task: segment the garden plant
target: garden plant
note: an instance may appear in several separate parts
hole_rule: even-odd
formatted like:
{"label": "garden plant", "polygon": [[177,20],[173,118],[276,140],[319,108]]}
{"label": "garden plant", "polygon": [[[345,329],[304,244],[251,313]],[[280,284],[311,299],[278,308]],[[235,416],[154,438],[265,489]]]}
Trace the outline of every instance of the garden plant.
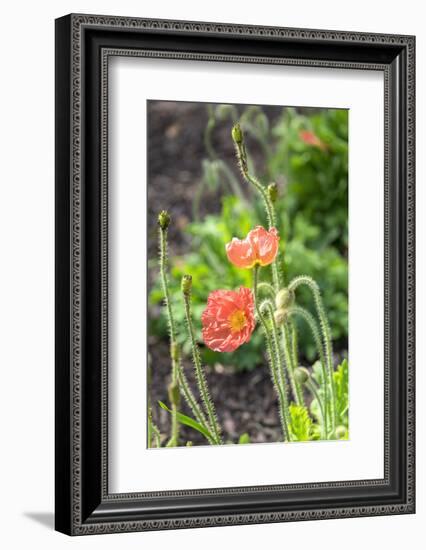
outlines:
{"label": "garden plant", "polygon": [[[252,125],[250,114],[232,127],[231,135],[242,180],[237,180],[226,164],[218,159],[209,140],[215,117],[210,116],[205,135],[207,149],[211,158],[204,166],[204,170],[216,171],[216,176],[227,181],[232,194],[225,199],[223,208],[229,210],[220,223],[230,220],[230,232],[239,215],[239,208],[247,199],[242,186],[252,188],[263,210],[263,224],[243,224],[247,230],[243,239],[233,236],[219,247],[214,243],[211,253],[230,266],[232,277],[219,276],[202,307],[193,311],[193,295],[202,281],[191,273],[182,273],[180,289],[170,283],[170,271],[168,253],[168,232],[173,220],[167,211],[160,212],[158,219],[160,287],[155,290],[157,298],[161,296],[167,321],[170,350],[170,382],[167,389],[168,401],[149,402],[148,421],[148,447],[192,446],[191,438],[182,438],[180,426],[184,425],[201,434],[206,444],[219,445],[229,443],[224,436],[210,391],[200,346],[199,330],[201,325],[201,342],[206,350],[229,357],[237,353],[244,354],[244,348],[256,338],[262,363],[264,348],[272,386],[276,394],[281,431],[279,440],[284,442],[347,439],[349,435],[348,406],[348,360],[342,356],[338,362],[334,353],[331,319],[337,319],[324,301],[321,284],[303,271],[289,275],[282,246],[286,239],[286,228],[279,222],[289,219],[279,213],[279,184],[272,182],[265,185],[255,174],[247,150],[245,133],[257,133],[264,153],[269,154],[264,135],[259,134],[261,112],[254,110],[258,125]],[[311,131],[305,130],[299,134],[301,141],[326,154],[330,146]],[[153,421],[153,407],[160,407],[170,414],[170,433],[164,434]],[[190,351],[196,386],[190,384],[182,358]],[[323,230],[320,238],[327,240],[327,245],[343,238],[330,227]],[[199,218],[198,210],[203,190],[202,186],[193,204],[195,219]],[[241,432],[238,443],[249,443],[250,436]],[[229,109],[220,115],[236,117],[233,109]],[[182,413],[183,402],[192,415]],[[301,364],[307,360],[311,361],[309,368]],[[339,246],[347,246],[347,242],[339,242]]]}

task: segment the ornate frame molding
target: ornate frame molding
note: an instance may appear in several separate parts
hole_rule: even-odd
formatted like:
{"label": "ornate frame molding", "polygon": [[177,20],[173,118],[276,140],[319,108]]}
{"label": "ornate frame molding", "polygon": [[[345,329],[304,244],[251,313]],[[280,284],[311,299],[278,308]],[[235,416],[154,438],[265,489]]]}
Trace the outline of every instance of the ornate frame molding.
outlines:
{"label": "ornate frame molding", "polygon": [[[415,155],[415,39],[411,36],[348,33],[339,31],[258,27],[186,21],[148,20],[94,15],[70,15],[57,21],[57,216],[69,216],[69,226],[57,219],[57,243],[62,246],[68,238],[68,246],[64,252],[57,249],[57,428],[70,423],[65,435],[57,431],[57,529],[75,535],[116,532],[411,513],[414,512],[414,155]],[[126,494],[109,494],[107,473],[108,368],[107,337],[108,296],[108,60],[112,55],[380,70],[385,76],[385,476],[383,480]],[[88,335],[83,331],[86,315],[86,279],[89,268],[87,232],[94,228],[89,224],[84,197],[89,179],[86,150],[89,144],[86,134],[91,92],[87,68],[99,64],[100,117],[93,128],[99,133],[99,367],[101,395],[97,412],[97,429],[99,430],[99,456],[96,457],[97,466],[89,471],[100,474],[95,483],[87,484],[84,449],[87,455],[84,427],[88,411],[84,407],[87,396],[84,344]],[[248,513],[194,513],[182,517],[152,517],[142,510],[133,516],[124,512],[127,506],[136,507],[144,499],[220,496],[233,495],[242,498],[251,494],[388,487],[396,483],[391,479],[392,457],[391,438],[402,437],[406,440],[405,471],[398,472],[404,479],[397,495],[378,504],[316,506],[307,499],[304,511],[283,506],[283,510],[254,509]],[[230,37],[242,45],[245,40],[260,40],[265,44],[298,43],[307,51],[312,44],[324,44],[324,58],[200,52],[112,44],[89,45],[89,31],[95,44],[97,31],[108,30],[134,39],[138,33],[147,40],[152,36]],[[400,281],[395,281],[391,271],[395,256],[403,255],[401,269],[406,279],[402,287],[402,334],[405,341],[396,345],[391,340],[392,290]],[[391,432],[391,417],[396,395],[405,409],[405,431],[398,434]],[[403,399],[391,386],[391,362],[395,354],[403,364],[397,374],[406,385]],[[397,137],[394,117],[395,101],[406,105],[405,135]],[[366,45],[378,52],[387,52],[389,59],[379,63],[367,57],[357,61],[357,47]],[[403,205],[396,204],[393,190],[395,176]],[[68,317],[60,308],[66,299],[69,303]],[[65,407],[62,402],[64,388],[70,393]],[[391,225],[398,215],[398,236]],[[392,152],[398,151],[398,166],[395,166]],[[58,194],[70,194],[58,200]]]}

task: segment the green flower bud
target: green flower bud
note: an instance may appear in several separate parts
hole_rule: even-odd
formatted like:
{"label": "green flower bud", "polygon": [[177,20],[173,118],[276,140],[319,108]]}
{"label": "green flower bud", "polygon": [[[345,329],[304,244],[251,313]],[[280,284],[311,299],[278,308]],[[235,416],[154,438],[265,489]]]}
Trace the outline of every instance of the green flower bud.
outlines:
{"label": "green flower bud", "polygon": [[269,184],[267,189],[269,198],[273,204],[274,203],[275,203],[277,199],[278,195],[278,188],[277,184],[273,182],[274,183]]}
{"label": "green flower bud", "polygon": [[297,382],[298,382],[303,385],[304,384],[305,384],[310,377],[310,373],[308,369],[304,367],[297,367],[294,372],[294,376]]}
{"label": "green flower bud", "polygon": [[186,447],[191,447],[193,446],[193,442],[191,441],[187,441],[186,443]]}
{"label": "green flower bud", "polygon": [[170,224],[171,218],[168,212],[164,210],[162,211],[161,211],[158,217],[158,223],[160,227],[162,230],[166,230],[168,228]]}
{"label": "green flower bud", "polygon": [[285,321],[287,313],[286,312],[284,309],[278,309],[274,311],[274,315],[275,323],[279,326]]}
{"label": "green flower bud", "polygon": [[180,395],[179,386],[177,382],[176,382],[174,383],[169,384],[168,389],[168,393],[169,401],[174,405],[179,408],[180,402]]}
{"label": "green flower bud", "polygon": [[237,123],[233,126],[232,131],[232,138],[234,142],[238,145],[242,144],[243,140],[243,133],[239,124]]}
{"label": "green flower bud", "polygon": [[347,430],[345,426],[340,425],[336,427],[335,434],[337,439],[346,439],[347,437]]}
{"label": "green flower bud", "polygon": [[184,275],[182,278],[181,285],[181,289],[183,293],[185,296],[189,296],[191,292],[192,284],[192,276],[190,275]]}
{"label": "green flower bud", "polygon": [[294,292],[286,288],[282,288],[277,294],[275,300],[275,302],[277,309],[287,309],[293,305],[295,298]]}

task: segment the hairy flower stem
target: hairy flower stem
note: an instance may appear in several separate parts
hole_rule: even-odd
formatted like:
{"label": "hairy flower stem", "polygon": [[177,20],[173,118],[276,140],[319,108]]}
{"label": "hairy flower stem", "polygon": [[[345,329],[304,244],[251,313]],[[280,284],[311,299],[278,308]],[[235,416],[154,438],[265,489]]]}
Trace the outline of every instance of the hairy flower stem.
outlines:
{"label": "hairy flower stem", "polygon": [[[171,308],[170,295],[167,273],[167,223],[160,224],[160,267],[162,284],[168,320],[170,343],[170,352],[172,363],[172,384],[178,384],[180,392],[183,396],[198,422],[208,431],[210,431],[206,418],[201,408],[191,390],[186,377],[181,363],[179,347],[176,340],[177,335],[172,307]],[[177,409],[177,403],[171,403],[172,417],[172,432],[178,432]],[[173,446],[174,440],[172,436],[169,442],[168,446]],[[212,438],[209,443],[215,443]],[[173,373],[177,377],[173,378]]]}
{"label": "hairy flower stem", "polygon": [[[170,345],[170,353],[172,365],[172,373],[171,371],[172,384],[178,384],[178,379],[179,362],[178,355],[178,347],[176,335],[176,330],[172,307],[171,308],[170,294],[167,275],[167,224],[160,224],[159,233],[160,255],[160,271],[168,322]],[[177,418],[178,408],[176,403],[171,403],[171,419],[171,437],[168,446],[177,446],[179,441],[179,424]]]}
{"label": "hairy flower stem", "polygon": [[288,288],[294,291],[298,286],[305,284],[312,292],[318,316],[320,323],[320,327],[323,339],[326,359],[327,371],[327,380],[331,394],[330,404],[331,430],[334,435],[337,418],[336,396],[333,375],[334,370],[333,363],[333,356],[331,335],[331,331],[325,311],[319,287],[315,281],[310,276],[300,276],[293,279],[289,285]]}
{"label": "hairy flower stem", "polygon": [[[269,328],[262,313],[258,297],[258,288],[259,266],[255,265],[253,273],[253,290],[256,312],[265,334],[266,345],[269,358],[271,375],[272,380],[279,399],[280,408],[279,406],[280,419],[283,433],[284,441],[290,441],[289,416],[287,402],[287,398],[280,376],[280,370],[277,362],[279,359],[279,343],[275,335],[271,335]],[[274,323],[273,312],[272,310],[271,323]]]}
{"label": "hairy flower stem", "polygon": [[[243,134],[239,125],[233,133],[237,156],[243,178],[258,191],[263,201],[269,228],[276,226],[276,215],[274,205],[269,195],[267,190],[254,175],[250,174],[248,167],[247,156]],[[293,365],[293,358],[290,351],[290,346],[287,327],[284,324],[281,328],[282,339],[284,348],[285,362],[284,362],[296,401],[299,404],[303,403],[303,397],[300,388],[297,388],[293,373],[295,368],[297,368],[297,362]],[[271,266],[273,283],[273,290],[276,294],[281,288],[283,279],[280,267],[282,264],[280,251],[279,250],[277,256]],[[281,350],[279,341],[276,342]]]}
{"label": "hairy flower stem", "polygon": [[327,407],[329,390],[328,390],[326,360],[319,330],[315,319],[310,312],[303,308],[298,306],[292,306],[288,311],[288,316],[297,315],[304,319],[310,328],[319,357],[322,369],[324,386],[324,401],[323,408],[324,412],[323,419],[324,417],[325,434],[328,434],[328,422]]}
{"label": "hairy flower stem", "polygon": [[201,358],[195,336],[195,333],[192,320],[190,291],[183,292],[183,297],[185,313],[192,349],[193,362],[194,364],[197,383],[206,411],[209,421],[210,431],[214,438],[214,444],[221,444],[220,428],[217,419],[214,405],[211,399],[206,380],[202,367]]}
{"label": "hairy flower stem", "polygon": [[[290,319],[291,342],[291,346],[293,362],[293,369],[298,368],[299,364],[298,347],[298,341],[297,330],[295,325]],[[296,378],[294,378],[295,384],[295,390],[301,405],[304,405],[304,399],[302,386]]]}
{"label": "hairy flower stem", "polygon": [[321,423],[322,429],[322,438],[327,440],[327,431],[326,416],[323,404],[321,400],[316,387],[314,383],[310,378],[305,383],[306,386],[316,400],[318,404],[322,421]]}
{"label": "hairy flower stem", "polygon": [[[294,375],[294,371],[298,366],[297,338],[297,334],[294,325],[285,321],[281,328],[281,333],[286,357],[287,371],[294,398],[297,405],[302,406],[304,405],[302,388]],[[289,333],[289,332],[291,333],[291,338]]]}
{"label": "hairy flower stem", "polygon": [[[239,125],[234,126],[234,130],[237,129],[237,133],[233,132],[233,137],[235,145],[237,159],[243,178],[258,191],[263,201],[266,213],[268,224],[268,230],[276,226],[276,218],[274,206],[268,194],[267,190],[257,178],[249,172],[247,158],[247,154],[244,141],[243,134]],[[275,291],[277,292],[281,286],[281,274],[276,261],[274,261],[272,265],[272,274]],[[280,257],[280,253],[278,253],[278,257]]]}
{"label": "hairy flower stem", "polygon": [[[179,387],[182,394],[184,398],[194,415],[197,421],[208,431],[210,431],[210,427],[203,412],[191,390],[184,372],[182,366],[178,372]],[[214,439],[209,437],[209,443],[214,444],[215,443]]]}
{"label": "hairy flower stem", "polygon": [[152,443],[153,439],[157,448],[161,447],[161,435],[159,430],[155,423],[153,422],[152,415],[152,411],[153,410],[149,409],[148,414],[148,447],[151,448],[153,447]]}
{"label": "hairy flower stem", "polygon": [[280,388],[283,412],[289,436],[289,440],[291,440],[291,432],[290,428],[291,424],[291,417],[289,413],[288,388],[286,378],[286,371],[288,375],[291,369],[288,363],[288,359],[283,354],[280,344],[278,328],[274,316],[274,308],[271,302],[266,300],[260,304],[261,313],[265,309],[267,310],[270,320],[273,348],[276,356],[277,374],[278,383]]}
{"label": "hairy flower stem", "polygon": [[152,446],[152,412],[150,407],[148,410],[148,427],[147,432],[148,448],[151,448]]}

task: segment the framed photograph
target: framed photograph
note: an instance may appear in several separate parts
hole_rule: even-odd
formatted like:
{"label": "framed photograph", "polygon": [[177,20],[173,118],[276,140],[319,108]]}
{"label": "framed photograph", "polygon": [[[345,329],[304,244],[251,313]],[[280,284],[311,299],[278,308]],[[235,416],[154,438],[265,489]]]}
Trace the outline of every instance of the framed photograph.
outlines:
{"label": "framed photograph", "polygon": [[73,535],[415,513],[414,388],[414,303],[415,37],[405,36],[72,14],[56,20],[56,530]]}

